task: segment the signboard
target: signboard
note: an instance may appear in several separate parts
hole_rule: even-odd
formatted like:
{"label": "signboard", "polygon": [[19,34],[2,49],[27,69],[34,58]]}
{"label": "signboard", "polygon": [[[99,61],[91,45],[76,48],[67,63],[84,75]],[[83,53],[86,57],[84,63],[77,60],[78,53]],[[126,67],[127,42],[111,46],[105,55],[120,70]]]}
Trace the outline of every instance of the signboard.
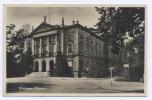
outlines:
{"label": "signboard", "polygon": [[129,68],[129,64],[124,64],[123,67],[128,68]]}
{"label": "signboard", "polygon": [[115,68],[111,67],[108,69],[112,70]]}

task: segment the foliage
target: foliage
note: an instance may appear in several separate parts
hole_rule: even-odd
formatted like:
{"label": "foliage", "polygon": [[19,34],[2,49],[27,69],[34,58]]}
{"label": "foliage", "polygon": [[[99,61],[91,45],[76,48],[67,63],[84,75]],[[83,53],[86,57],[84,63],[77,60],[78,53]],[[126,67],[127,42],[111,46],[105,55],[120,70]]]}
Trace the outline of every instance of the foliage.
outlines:
{"label": "foliage", "polygon": [[[145,9],[142,7],[95,7],[96,11],[101,15],[99,19],[99,21],[96,25],[98,30],[103,33],[103,34],[105,41],[105,42],[110,40],[111,41],[113,42],[113,45],[115,49],[114,53],[119,54],[119,49],[125,48],[127,55],[128,55],[127,60],[132,67],[133,65],[136,67],[141,66],[139,67],[144,67],[144,35],[145,29],[144,25],[145,21]],[[140,70],[141,74],[143,74],[143,70]],[[137,59],[135,61],[135,57],[139,59]],[[142,69],[144,68],[140,68]],[[135,73],[134,71],[133,73]],[[135,64],[136,63],[138,64]]]}
{"label": "foliage", "polygon": [[6,41],[7,45],[6,49],[7,57],[7,76],[10,77],[14,75],[14,76],[21,75],[21,74],[24,75],[27,68],[28,67],[33,63],[30,62],[34,60],[30,60],[32,59],[31,53],[30,55],[31,52],[30,51],[24,52],[24,40],[26,36],[27,36],[29,32],[26,30],[29,28],[25,28],[24,24],[23,27],[21,29],[17,30],[16,31],[16,26],[13,24],[9,24],[11,25],[6,26]]}
{"label": "foliage", "polygon": [[[120,7],[122,8],[110,7],[102,7],[100,8],[96,7],[96,11],[102,16],[99,18],[99,22],[96,24],[97,28],[99,31],[104,33],[104,35],[110,35],[110,33],[114,33],[112,34],[112,38],[114,38],[116,43],[117,43],[121,46],[124,46],[124,40],[129,38],[124,36],[126,35],[126,32],[128,32],[129,36],[135,39],[139,36],[144,34],[144,8],[140,7],[141,8],[136,8],[134,7],[130,8]],[[112,22],[116,21],[116,24]]]}

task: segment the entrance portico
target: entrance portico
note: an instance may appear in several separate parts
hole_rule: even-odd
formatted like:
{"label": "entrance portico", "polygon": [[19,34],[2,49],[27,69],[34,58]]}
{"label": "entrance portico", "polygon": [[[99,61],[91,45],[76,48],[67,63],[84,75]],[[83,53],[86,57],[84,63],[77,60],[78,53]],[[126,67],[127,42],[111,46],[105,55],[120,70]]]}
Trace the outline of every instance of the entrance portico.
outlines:
{"label": "entrance portico", "polygon": [[55,70],[55,68],[54,64],[55,66],[54,62],[55,64],[53,57],[52,59],[48,58],[43,58],[45,59],[35,59],[34,61],[33,72],[36,72],[41,73],[39,72],[44,73],[45,73],[49,76],[52,76]]}

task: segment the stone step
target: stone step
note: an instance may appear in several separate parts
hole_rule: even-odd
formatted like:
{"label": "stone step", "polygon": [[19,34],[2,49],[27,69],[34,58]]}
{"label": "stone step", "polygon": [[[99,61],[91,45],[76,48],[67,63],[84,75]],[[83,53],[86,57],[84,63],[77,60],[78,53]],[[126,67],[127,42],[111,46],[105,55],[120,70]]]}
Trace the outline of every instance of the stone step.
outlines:
{"label": "stone step", "polygon": [[30,77],[43,77],[50,76],[48,72],[33,72],[30,74],[26,76]]}

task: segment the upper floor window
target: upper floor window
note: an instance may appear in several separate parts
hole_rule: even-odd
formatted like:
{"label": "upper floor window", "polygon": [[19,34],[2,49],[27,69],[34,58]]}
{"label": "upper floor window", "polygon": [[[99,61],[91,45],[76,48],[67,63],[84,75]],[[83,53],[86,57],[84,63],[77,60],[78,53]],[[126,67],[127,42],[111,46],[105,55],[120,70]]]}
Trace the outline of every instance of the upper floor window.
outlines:
{"label": "upper floor window", "polygon": [[50,43],[49,46],[49,54],[51,55],[55,52],[54,49],[54,45],[56,44]]}
{"label": "upper floor window", "polygon": [[69,34],[68,37],[68,41],[73,41],[74,39],[74,38],[73,34]]}
{"label": "upper floor window", "polygon": [[40,42],[39,39],[36,39],[35,42],[36,46],[40,46]]}
{"label": "upper floor window", "polygon": [[79,49],[80,47],[79,51],[80,49],[80,53],[83,53],[84,49],[84,42],[82,41],[81,40],[79,45],[80,45]]}
{"label": "upper floor window", "polygon": [[68,44],[67,49],[68,53],[72,53],[73,51],[73,49],[72,44]]}
{"label": "upper floor window", "polygon": [[45,46],[47,45],[47,39],[48,38],[44,37],[42,39],[42,45]]}
{"label": "upper floor window", "polygon": [[40,53],[39,52],[40,43],[39,39],[36,39],[35,42],[35,49],[34,47],[35,53],[36,55]]}
{"label": "upper floor window", "polygon": [[47,51],[46,49],[47,45],[47,38],[45,37],[43,38],[42,39],[42,54],[45,55],[46,55]]}

